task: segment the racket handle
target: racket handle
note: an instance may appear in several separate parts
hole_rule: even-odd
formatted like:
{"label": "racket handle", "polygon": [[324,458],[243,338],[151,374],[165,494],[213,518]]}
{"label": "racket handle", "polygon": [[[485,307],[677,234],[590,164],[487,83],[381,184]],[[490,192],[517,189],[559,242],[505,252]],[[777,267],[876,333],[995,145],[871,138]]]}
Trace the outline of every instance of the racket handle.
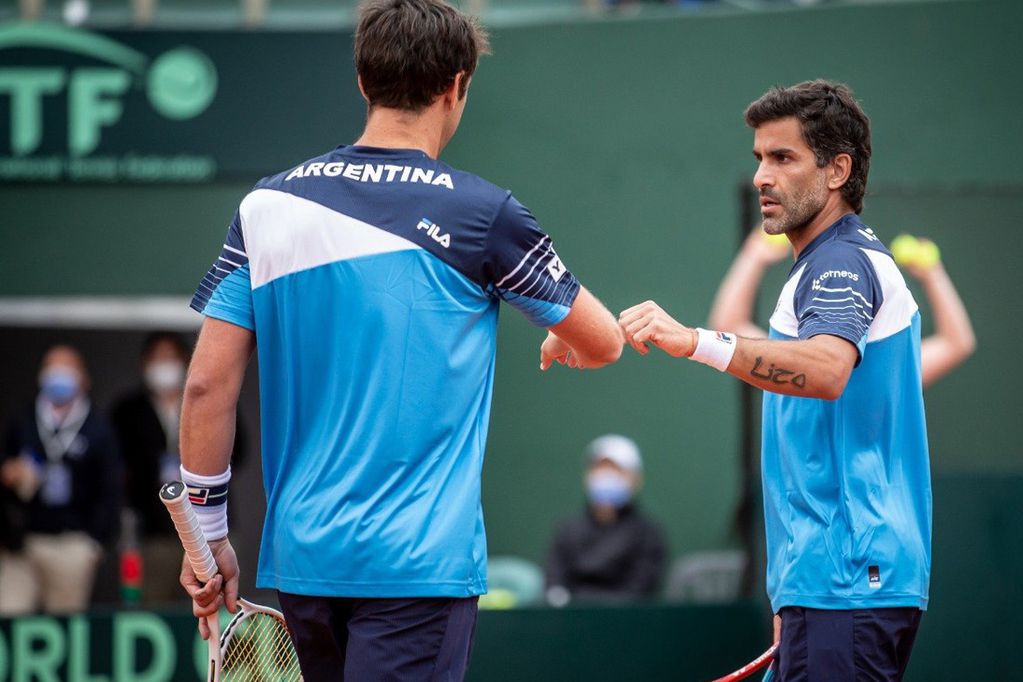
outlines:
{"label": "racket handle", "polygon": [[204,584],[217,575],[218,569],[195,512],[189,500],[186,485],[178,480],[163,485],[159,494],[161,500],[168,510],[190,563],[196,575]]}

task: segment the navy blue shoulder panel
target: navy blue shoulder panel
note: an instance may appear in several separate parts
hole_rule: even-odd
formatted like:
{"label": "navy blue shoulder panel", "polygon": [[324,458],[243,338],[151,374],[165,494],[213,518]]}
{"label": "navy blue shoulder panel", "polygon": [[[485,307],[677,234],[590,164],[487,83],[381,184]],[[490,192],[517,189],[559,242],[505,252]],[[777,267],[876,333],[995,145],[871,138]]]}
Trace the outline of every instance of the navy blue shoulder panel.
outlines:
{"label": "navy blue shoulder panel", "polygon": [[317,203],[337,212],[409,240],[428,251],[485,289],[492,283],[486,256],[489,229],[511,193],[474,175],[457,170],[416,150],[342,146],[281,173],[262,179],[254,188],[282,191]]}

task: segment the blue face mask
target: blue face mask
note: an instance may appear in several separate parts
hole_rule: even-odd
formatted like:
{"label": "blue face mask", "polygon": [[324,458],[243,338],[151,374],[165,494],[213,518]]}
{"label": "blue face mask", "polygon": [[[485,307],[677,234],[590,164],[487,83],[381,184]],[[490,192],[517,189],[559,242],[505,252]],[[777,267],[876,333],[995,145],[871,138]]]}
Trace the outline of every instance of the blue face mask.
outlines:
{"label": "blue face mask", "polygon": [[80,382],[78,374],[74,370],[63,367],[51,367],[41,374],[39,382],[42,396],[55,405],[64,405],[70,402],[79,394]]}
{"label": "blue face mask", "polygon": [[632,498],[632,489],[629,479],[613,471],[602,470],[591,473],[586,478],[586,490],[589,501],[595,505],[608,506],[618,509],[624,507]]}

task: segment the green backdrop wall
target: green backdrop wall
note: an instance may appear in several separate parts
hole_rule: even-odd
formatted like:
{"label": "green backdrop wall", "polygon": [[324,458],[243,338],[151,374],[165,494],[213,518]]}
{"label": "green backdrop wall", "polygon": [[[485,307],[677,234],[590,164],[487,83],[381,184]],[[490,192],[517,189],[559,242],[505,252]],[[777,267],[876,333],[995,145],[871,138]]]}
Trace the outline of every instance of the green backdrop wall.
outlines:
{"label": "green backdrop wall", "polygon": [[[872,119],[874,148],[866,218],[886,240],[903,230],[934,236],[973,316],[980,341],[974,359],[927,394],[934,469],[941,474],[1021,472],[1018,384],[1023,376],[1011,345],[1020,332],[1014,260],[1023,208],[1023,143],[1017,122],[1023,96],[1015,69],[1023,60],[1017,29],[1023,22],[1023,6],[1015,2],[950,0],[592,22],[496,29],[493,54],[478,69],[461,131],[445,154],[446,160],[512,189],[554,236],[564,262],[614,311],[651,297],[686,322],[701,323],[738,240],[738,187],[752,175],[751,135],[742,122],[742,109],[768,86],[823,76],[851,83]],[[536,350],[543,335],[508,310],[502,317],[494,410],[483,487],[491,550],[541,560],[554,522],[580,507],[580,451],[590,438],[612,430],[633,436],[645,451],[648,473],[644,504],[666,524],[674,553],[729,545],[738,484],[738,384],[707,368],[657,355],[641,359],[629,350],[618,365],[596,373],[538,372]],[[217,34],[218,41],[234,41],[234,53],[254,56],[247,129],[252,146],[271,139],[250,176],[230,172],[203,186],[0,184],[0,295],[188,293],[213,258],[235,206],[260,173],[289,166],[357,135],[361,123],[347,57],[350,35],[319,33],[284,36],[288,51],[275,51],[276,34]],[[286,59],[305,89],[253,75]],[[760,308],[767,315],[785,268],[769,276]],[[327,133],[312,141],[302,126]]]}
{"label": "green backdrop wall", "polygon": [[[493,34],[494,53],[479,68],[461,131],[445,154],[449,161],[512,189],[551,231],[568,266],[615,311],[650,297],[687,322],[701,323],[737,240],[737,186],[751,175],[750,135],[741,122],[742,108],[770,85],[823,76],[850,82],[872,117],[874,134],[871,186],[909,185],[924,191],[915,199],[890,193],[868,201],[866,215],[883,236],[907,229],[935,235],[975,319],[981,347],[969,365],[932,392],[930,417],[936,468],[1019,469],[1018,425],[1005,421],[1017,403],[1010,389],[1021,377],[1016,365],[1000,366],[1016,323],[986,293],[1019,291],[1004,244],[1018,243],[1013,221],[1021,216],[1018,191],[987,202],[943,195],[948,185],[1023,185],[1023,159],[1016,121],[1023,94],[1006,79],[1006,65],[1023,63],[1023,50],[1013,34],[1023,10],[1013,2],[922,2],[663,19],[606,21],[498,29]],[[231,34],[196,34],[191,40],[236,60],[221,68],[221,83],[240,78],[248,88],[246,137],[264,153],[245,152],[255,170],[250,178],[233,173],[203,185],[0,185],[0,227],[5,241],[0,294],[188,293],[211,259],[238,201],[259,174],[284,167],[357,135],[361,125],[347,57],[348,34]],[[629,351],[619,365],[593,375],[535,371],[539,334],[508,310],[502,323],[494,415],[484,482],[492,551],[541,558],[553,521],[578,507],[580,450],[592,436],[612,430],[635,436],[648,458],[647,504],[668,526],[674,552],[726,544],[737,487],[737,384],[706,368],[657,356],[641,359]],[[116,35],[143,44],[146,34]],[[308,129],[323,131],[323,140],[310,141]],[[971,400],[979,390],[995,400]],[[959,428],[968,415],[972,430]],[[269,68],[263,83],[254,75]]]}

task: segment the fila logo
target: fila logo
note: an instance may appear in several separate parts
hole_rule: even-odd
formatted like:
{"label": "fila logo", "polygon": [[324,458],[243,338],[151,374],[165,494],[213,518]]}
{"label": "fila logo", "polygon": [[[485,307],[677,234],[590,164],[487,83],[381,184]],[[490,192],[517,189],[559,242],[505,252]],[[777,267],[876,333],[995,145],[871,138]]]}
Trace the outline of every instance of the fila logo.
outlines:
{"label": "fila logo", "polygon": [[862,236],[871,241],[879,241],[879,239],[874,233],[872,229],[868,227],[865,230],[861,229],[857,230]]}
{"label": "fila logo", "polygon": [[558,282],[567,271],[567,269],[560,260],[556,253],[551,252],[553,255],[546,268],[555,282]]}
{"label": "fila logo", "polygon": [[439,226],[428,219],[424,218],[417,224],[417,230],[425,230],[428,235],[436,242],[445,248],[449,248],[451,243],[450,234],[446,233],[441,233]]}

